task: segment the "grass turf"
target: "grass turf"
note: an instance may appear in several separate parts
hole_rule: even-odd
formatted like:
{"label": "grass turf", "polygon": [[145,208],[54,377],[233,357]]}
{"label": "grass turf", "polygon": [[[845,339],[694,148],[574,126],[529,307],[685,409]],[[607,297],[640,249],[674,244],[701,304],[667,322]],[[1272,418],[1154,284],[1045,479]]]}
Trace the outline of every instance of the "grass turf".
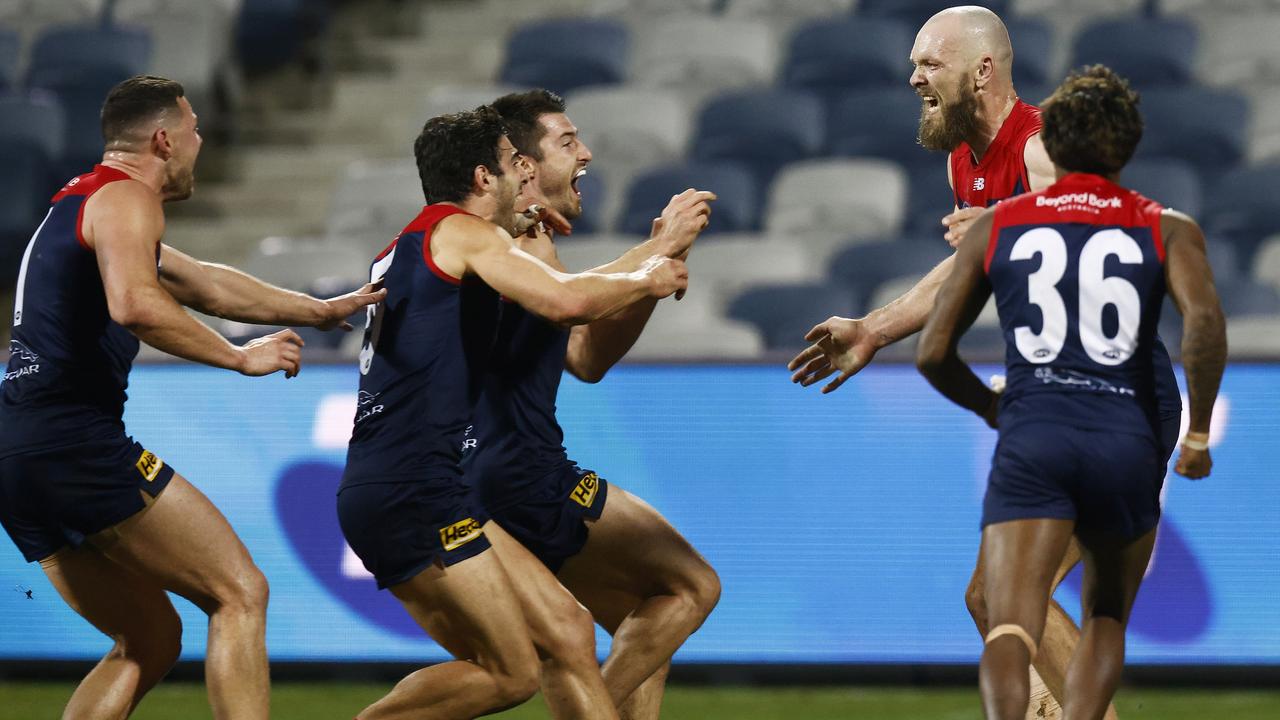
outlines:
{"label": "grass turf", "polygon": [[[981,720],[976,689],[892,688],[733,688],[673,687],[668,691],[663,713],[664,720],[777,720],[797,718],[808,720],[848,720],[853,717],[879,720]],[[1141,688],[1123,689],[1116,702],[1120,717],[1166,720],[1203,720],[1207,718],[1230,718],[1234,720],[1261,720],[1275,718],[1280,691],[1246,690],[1176,690]],[[278,720],[348,719],[391,687],[387,684],[325,683],[277,683],[273,688],[272,717]],[[71,683],[0,682],[0,720],[56,717],[74,689]],[[132,718],[136,720],[170,719],[204,720],[210,717],[202,684],[165,683],[148,695]],[[547,720],[549,716],[539,698],[519,708],[492,717],[504,720]]]}

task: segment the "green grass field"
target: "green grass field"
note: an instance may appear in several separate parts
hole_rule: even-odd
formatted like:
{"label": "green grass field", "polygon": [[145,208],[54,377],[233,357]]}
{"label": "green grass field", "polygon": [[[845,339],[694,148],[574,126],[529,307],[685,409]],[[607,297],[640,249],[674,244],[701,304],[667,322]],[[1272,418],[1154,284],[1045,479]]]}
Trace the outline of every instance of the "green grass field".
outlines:
{"label": "green grass field", "polygon": [[[846,720],[865,718],[872,720],[981,720],[976,689],[858,688],[726,688],[674,687],[669,690],[662,717],[667,720]],[[1146,689],[1124,689],[1116,700],[1120,717],[1166,720],[1203,720],[1220,718],[1234,720],[1269,720],[1277,717],[1280,691],[1244,690],[1219,691]],[[349,720],[366,704],[390,688],[384,684],[323,683],[277,683],[273,689],[273,719],[278,720]],[[11,720],[56,717],[74,687],[66,683],[0,683],[0,720]],[[210,717],[202,685],[186,683],[166,683],[151,693],[133,717],[137,720],[203,720]],[[549,716],[539,698],[522,707],[493,717],[503,720],[547,720]]]}

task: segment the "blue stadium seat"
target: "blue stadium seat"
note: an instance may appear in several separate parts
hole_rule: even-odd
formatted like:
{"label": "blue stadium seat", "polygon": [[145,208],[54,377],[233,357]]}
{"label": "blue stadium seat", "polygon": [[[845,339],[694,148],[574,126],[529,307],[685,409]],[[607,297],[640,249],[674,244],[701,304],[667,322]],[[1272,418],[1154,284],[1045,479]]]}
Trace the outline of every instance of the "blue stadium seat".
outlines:
{"label": "blue stadium seat", "polygon": [[235,27],[235,44],[240,65],[248,72],[263,72],[287,63],[301,52],[306,41],[321,32],[328,24],[330,9],[330,0],[244,0]]}
{"label": "blue stadium seat", "polygon": [[[860,0],[855,11],[858,15],[896,18],[910,25],[913,33],[933,15],[957,4],[954,0]],[[1009,3],[1005,0],[975,0],[974,2],[966,3],[986,7],[1002,17],[1006,16]]]}
{"label": "blue stadium seat", "polygon": [[1227,174],[1214,184],[1205,209],[1205,217],[1202,221],[1209,236],[1228,238],[1237,248],[1246,264],[1256,248],[1266,237],[1280,231],[1280,196],[1276,193],[1280,184],[1280,163],[1238,169]]}
{"label": "blue stadium seat", "polygon": [[51,161],[60,154],[64,135],[62,109],[50,99],[45,100],[6,96],[0,98],[0,166],[5,169],[5,191],[0,194],[0,278],[3,283],[12,282],[25,245],[47,210],[56,183],[50,171]]}
{"label": "blue stadium seat", "polygon": [[17,82],[16,74],[20,51],[20,38],[16,33],[0,28],[0,92],[4,92],[16,86]]}
{"label": "blue stadium seat", "polygon": [[1121,174],[1121,184],[1159,202],[1165,206],[1180,211],[1199,219],[1202,205],[1202,188],[1200,178],[1192,166],[1182,160],[1157,158],[1135,160],[1125,167]]}
{"label": "blue stadium seat", "polygon": [[[1054,33],[1052,27],[1042,19],[1027,17],[1011,17],[1005,19],[1014,52],[1013,77],[1016,86],[1049,84],[1058,79],[1055,75],[1053,66],[1054,50]],[[1028,102],[1038,102],[1041,98],[1037,98]]]}
{"label": "blue stadium seat", "polygon": [[819,93],[826,99],[832,100],[843,91],[869,86],[895,86],[906,82],[909,72],[903,61],[909,54],[913,39],[912,31],[896,20],[872,18],[824,19],[813,20],[799,28],[792,37],[782,73],[782,84]]}
{"label": "blue stadium seat", "polygon": [[904,227],[906,232],[933,243],[945,246],[945,229],[941,224],[941,219],[955,210],[955,199],[947,180],[945,156],[939,153],[935,162],[921,167],[911,174]]}
{"label": "blue stadium seat", "polygon": [[729,160],[742,163],[752,171],[760,188],[765,187],[777,170],[786,163],[806,159],[819,153],[824,143],[825,118],[821,101],[815,96],[804,91],[770,89],[730,93],[711,99],[700,112],[691,144],[691,158],[700,161]]}
{"label": "blue stadium seat", "polygon": [[1244,157],[1249,112],[1247,99],[1235,92],[1196,87],[1177,89],[1159,89],[1142,93],[1141,110],[1145,125],[1143,138],[1137,150],[1139,158],[1169,157],[1182,159],[1192,164],[1206,181],[1211,183],[1221,173],[1235,166]]}
{"label": "blue stadium seat", "polygon": [[654,218],[658,217],[673,196],[691,187],[716,192],[719,198],[705,233],[730,232],[751,232],[759,229],[759,192],[755,181],[748,170],[740,164],[728,162],[714,162],[665,167],[646,172],[635,178],[627,192],[623,211],[615,227],[616,232],[648,236]]}
{"label": "blue stadium seat", "polygon": [[64,157],[55,165],[55,172],[64,180],[90,170],[92,165],[101,158],[103,145],[100,124],[100,110],[109,90],[121,80],[147,71],[152,43],[148,34],[136,29],[121,27],[62,26],[49,29],[35,41],[26,83],[28,88],[48,91],[57,97],[66,114],[66,143]]}
{"label": "blue stadium seat", "polygon": [[860,305],[870,300],[869,293],[884,282],[906,276],[923,276],[951,253],[950,247],[940,240],[933,244],[895,240],[853,245],[835,255],[831,262],[830,276],[833,282],[852,288],[866,289],[868,296],[856,298]]}
{"label": "blue stadium seat", "polygon": [[1274,288],[1247,280],[1240,280],[1235,282],[1218,284],[1217,288],[1224,311],[1228,318],[1250,315],[1280,315],[1280,295]]}
{"label": "blue stadium seat", "polygon": [[726,313],[729,317],[749,323],[758,328],[768,349],[798,349],[807,345],[804,336],[815,325],[833,315],[849,317],[858,315],[854,290],[844,286],[813,283],[763,285],[744,291],[730,302]]}
{"label": "blue stadium seat", "polygon": [[904,83],[902,87],[894,89],[869,89],[853,91],[841,96],[829,114],[827,132],[829,153],[838,156],[877,157],[896,161],[911,171],[927,164],[934,164],[944,168],[945,156],[941,154],[932,154],[917,144],[918,127],[922,104],[919,96]]}
{"label": "blue stadium seat", "polygon": [[604,19],[554,19],[526,24],[517,30],[508,40],[505,59],[500,74],[500,82],[516,85],[548,88],[562,95],[585,86],[620,83],[626,78],[629,43],[629,36],[625,25],[619,21]]}
{"label": "blue stadium seat", "polygon": [[1161,86],[1180,86],[1192,82],[1197,36],[1196,28],[1188,21],[1169,18],[1126,18],[1104,20],[1092,23],[1083,28],[1077,36],[1071,62],[1072,67],[1102,63],[1129,80],[1134,88],[1140,90]]}
{"label": "blue stadium seat", "polygon": [[1226,240],[1215,238],[1208,238],[1206,242],[1206,252],[1216,283],[1233,282],[1240,277],[1241,265],[1239,261],[1239,252],[1233,244]]}

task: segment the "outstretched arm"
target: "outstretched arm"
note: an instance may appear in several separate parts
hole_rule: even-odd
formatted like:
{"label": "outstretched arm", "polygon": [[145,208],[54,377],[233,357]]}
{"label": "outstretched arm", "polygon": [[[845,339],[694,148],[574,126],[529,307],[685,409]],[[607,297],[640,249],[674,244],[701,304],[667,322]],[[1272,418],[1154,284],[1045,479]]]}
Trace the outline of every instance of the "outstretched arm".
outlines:
{"label": "outstretched arm", "polygon": [[1212,464],[1207,447],[1211,416],[1225,365],[1227,350],[1224,318],[1206,254],[1204,237],[1198,225],[1190,218],[1176,211],[1166,210],[1162,219],[1162,234],[1165,240],[1166,254],[1165,272],[1168,291],[1183,318],[1182,360],[1186,377],[1190,409],[1188,430],[1175,469],[1186,477],[1197,479],[1208,475]]}
{"label": "outstretched arm", "polygon": [[959,357],[956,350],[961,337],[978,316],[991,293],[991,288],[983,268],[983,261],[992,225],[992,211],[987,211],[971,226],[955,256],[955,268],[941,288],[923,332],[917,354],[917,367],[930,383],[945,396],[957,404],[981,416],[994,428],[998,395],[986,386]]}
{"label": "outstretched arm", "polygon": [[385,296],[385,292],[366,285],[358,291],[326,300],[318,299],[306,294],[276,287],[229,266],[199,261],[168,246],[162,246],[160,280],[165,289],[181,304],[207,314],[243,323],[351,329],[345,319],[365,306],[378,302]]}

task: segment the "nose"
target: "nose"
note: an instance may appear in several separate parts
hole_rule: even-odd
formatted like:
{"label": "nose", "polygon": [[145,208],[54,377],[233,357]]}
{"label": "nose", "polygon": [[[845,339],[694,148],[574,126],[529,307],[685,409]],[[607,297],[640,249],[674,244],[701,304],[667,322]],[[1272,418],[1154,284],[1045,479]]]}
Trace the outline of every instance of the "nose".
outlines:
{"label": "nose", "polygon": [[924,74],[920,66],[916,66],[909,78],[909,84],[917,89],[922,87],[927,84]]}
{"label": "nose", "polygon": [[592,160],[593,156],[586,143],[579,140],[579,144],[581,149],[579,156],[579,160],[585,163],[589,163]]}

